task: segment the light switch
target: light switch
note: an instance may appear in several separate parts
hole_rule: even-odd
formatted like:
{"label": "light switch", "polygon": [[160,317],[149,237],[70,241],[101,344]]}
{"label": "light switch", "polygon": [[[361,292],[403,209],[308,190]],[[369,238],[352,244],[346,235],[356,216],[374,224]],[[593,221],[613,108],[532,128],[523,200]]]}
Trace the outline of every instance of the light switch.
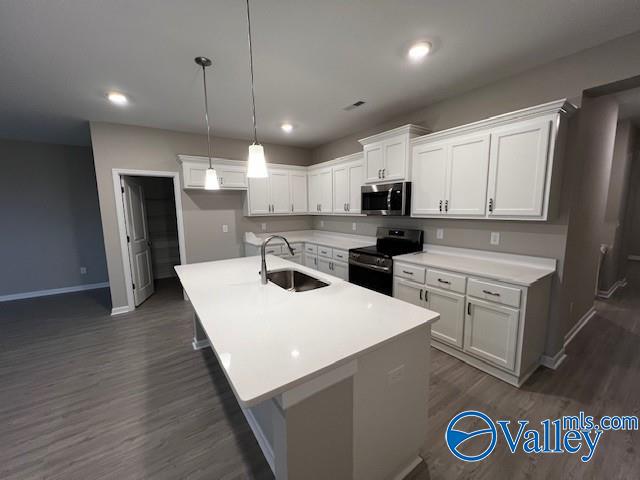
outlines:
{"label": "light switch", "polygon": [[321,220],[320,223],[320,227],[324,227],[324,220]]}
{"label": "light switch", "polygon": [[490,243],[492,245],[499,245],[500,241],[500,233],[498,232],[491,232]]}
{"label": "light switch", "polygon": [[437,239],[441,239],[440,240],[444,238],[444,230],[442,228],[438,228],[436,232],[436,235]]}
{"label": "light switch", "polygon": [[222,228],[223,233],[228,233],[228,225],[224,224],[223,223]]}
{"label": "light switch", "polygon": [[267,224],[266,223],[262,223],[261,226],[262,231],[266,231],[267,227]]}
{"label": "light switch", "polygon": [[357,227],[357,226],[356,222],[353,222],[352,225],[352,231],[356,231]]}
{"label": "light switch", "polygon": [[83,275],[87,274],[87,268],[85,267],[80,267],[80,273]]}

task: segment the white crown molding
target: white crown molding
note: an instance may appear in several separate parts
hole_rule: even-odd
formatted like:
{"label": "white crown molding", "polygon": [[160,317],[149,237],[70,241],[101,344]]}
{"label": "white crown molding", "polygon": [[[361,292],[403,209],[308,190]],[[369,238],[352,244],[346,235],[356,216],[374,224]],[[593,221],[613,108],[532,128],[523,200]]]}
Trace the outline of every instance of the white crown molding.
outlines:
{"label": "white crown molding", "polygon": [[403,134],[407,134],[411,137],[415,136],[429,134],[430,129],[420,126],[412,124],[408,124],[396,128],[363,138],[359,140],[359,143],[363,145],[372,143],[383,140],[387,138]]}
{"label": "white crown molding", "polygon": [[[208,157],[191,155],[178,154],[176,160],[178,164],[182,164],[186,162],[193,163],[200,163],[208,165],[209,161]],[[214,166],[218,165],[222,165],[242,167],[246,167],[248,161],[228,159],[217,157],[212,157],[212,163]],[[291,170],[307,171],[308,167],[304,166],[272,163],[267,163],[267,167],[279,168],[283,168]]]}

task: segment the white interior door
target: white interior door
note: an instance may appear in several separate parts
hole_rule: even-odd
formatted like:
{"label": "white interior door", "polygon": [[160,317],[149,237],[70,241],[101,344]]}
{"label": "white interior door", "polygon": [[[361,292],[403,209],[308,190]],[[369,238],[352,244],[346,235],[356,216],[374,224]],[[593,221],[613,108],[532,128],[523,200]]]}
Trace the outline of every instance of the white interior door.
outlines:
{"label": "white interior door", "polygon": [[269,177],[265,178],[249,178],[249,209],[251,214],[270,214]]}
{"label": "white interior door", "polygon": [[123,191],[123,201],[125,213],[125,221],[127,233],[129,255],[133,284],[134,302],[137,307],[154,293],[154,286],[150,243],[146,213],[144,193],[142,185],[138,180],[132,177],[122,177],[121,183]]}
{"label": "white interior door", "polygon": [[277,214],[289,213],[291,209],[289,182],[289,172],[282,170],[271,170],[269,174],[270,182],[270,194],[272,210],[272,213],[279,213]]}
{"label": "white interior door", "polygon": [[357,214],[361,213],[361,188],[364,183],[364,163],[361,161],[348,164],[349,182],[349,194],[347,208],[349,213]]}
{"label": "white interior door", "polygon": [[440,314],[440,319],[433,324],[431,330],[433,338],[459,348],[463,347],[463,337],[464,317],[465,299],[464,295],[441,291],[436,289],[428,289],[426,295],[427,300],[426,304],[428,309],[436,312]]}
{"label": "white interior door", "polygon": [[446,144],[427,144],[417,146],[413,148],[412,183],[412,215],[433,216],[445,215],[443,206],[446,194],[447,148]]}
{"label": "white interior door", "polygon": [[535,217],[543,215],[543,210],[552,121],[548,118],[543,120],[533,120],[502,128],[492,133],[491,138],[489,185],[489,200],[492,208],[488,216],[499,217]]}
{"label": "white interior door", "polygon": [[384,181],[395,181],[404,180],[406,177],[407,153],[408,149],[407,144],[409,139],[404,135],[384,141],[384,156],[383,177]]}
{"label": "white interior door", "polygon": [[486,212],[487,185],[489,161],[489,134],[468,137],[455,140],[449,146],[449,156],[448,173],[446,206],[445,210],[448,215],[467,216],[485,216]]}
{"label": "white interior door", "polygon": [[290,182],[290,193],[293,213],[305,213],[308,211],[307,204],[308,200],[307,185],[307,173],[291,171],[289,176]]}
{"label": "white interior door", "polygon": [[347,212],[347,205],[349,201],[349,173],[347,164],[341,165],[333,168],[333,209],[334,213],[341,213],[343,214]]}

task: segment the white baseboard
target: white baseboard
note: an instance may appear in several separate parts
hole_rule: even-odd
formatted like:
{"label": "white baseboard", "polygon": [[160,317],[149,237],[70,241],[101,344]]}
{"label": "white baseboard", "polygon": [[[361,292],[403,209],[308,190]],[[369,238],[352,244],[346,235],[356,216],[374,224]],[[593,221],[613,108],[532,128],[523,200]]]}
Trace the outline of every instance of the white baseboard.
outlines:
{"label": "white baseboard", "polygon": [[423,462],[422,458],[418,456],[414,459],[401,470],[398,474],[393,477],[393,480],[402,480],[406,478],[419,464]]}
{"label": "white baseboard", "polygon": [[31,298],[54,295],[84,291],[105,288],[109,287],[109,282],[102,282],[100,283],[88,284],[52,289],[33,291],[4,295],[0,296],[0,302],[3,302]]}
{"label": "white baseboard", "polygon": [[112,316],[117,315],[128,313],[132,311],[133,311],[128,305],[124,305],[126,306],[114,307],[112,309],[111,314]]}
{"label": "white baseboard", "polygon": [[564,347],[566,348],[567,346],[579,332],[591,319],[596,313],[596,310],[594,306],[592,306],[567,333],[565,336]]}
{"label": "white baseboard", "polygon": [[599,290],[598,293],[598,297],[601,298],[608,299],[612,297],[614,295],[618,288],[622,288],[626,286],[627,282],[626,277],[625,279],[619,280],[614,283],[609,289],[610,290],[603,291],[605,290]]}
{"label": "white baseboard", "polygon": [[553,370],[556,370],[562,363],[566,359],[566,355],[564,347],[555,355],[553,356],[542,355],[540,359],[540,363],[544,366]]}
{"label": "white baseboard", "polygon": [[640,255],[629,255],[628,258],[628,260],[636,261],[640,261]]}

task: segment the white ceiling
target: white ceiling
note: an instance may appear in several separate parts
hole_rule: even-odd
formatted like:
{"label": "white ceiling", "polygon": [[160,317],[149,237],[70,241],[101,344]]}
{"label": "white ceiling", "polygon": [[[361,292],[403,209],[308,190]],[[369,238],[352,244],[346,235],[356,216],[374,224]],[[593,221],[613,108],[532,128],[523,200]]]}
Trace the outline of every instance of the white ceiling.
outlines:
{"label": "white ceiling", "polygon": [[[381,122],[389,117],[638,30],[640,23],[640,0],[487,0],[479,1],[457,0],[252,0],[258,129],[260,139],[279,143],[313,146]],[[243,0],[0,0],[0,136],[63,143],[88,143],[88,119],[188,131],[203,132],[203,118],[201,74],[192,58],[206,54],[215,62],[209,76],[211,114],[215,134],[248,139],[251,133],[245,5]],[[420,37],[433,41],[435,52],[421,65],[410,65],[405,58],[406,47]],[[104,100],[104,92],[114,89],[128,94],[133,102],[126,108],[116,108]],[[278,126],[285,119],[297,126],[293,133],[285,136]],[[347,113],[341,109],[359,99],[367,101],[364,107]]]}

